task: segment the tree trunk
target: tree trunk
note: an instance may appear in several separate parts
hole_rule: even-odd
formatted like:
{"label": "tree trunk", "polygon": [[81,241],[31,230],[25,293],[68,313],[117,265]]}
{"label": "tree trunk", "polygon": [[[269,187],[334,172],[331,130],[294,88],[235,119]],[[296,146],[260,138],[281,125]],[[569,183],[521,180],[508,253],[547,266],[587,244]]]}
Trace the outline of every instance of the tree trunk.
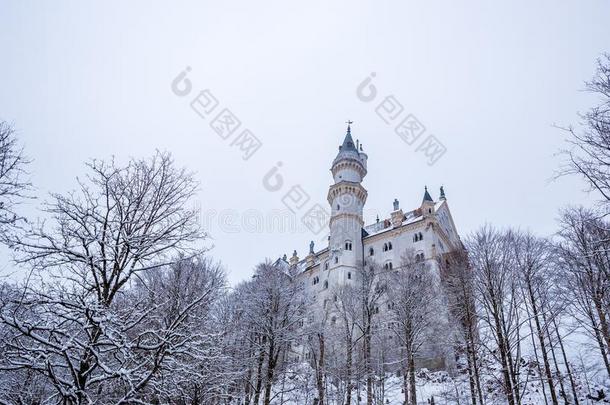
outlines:
{"label": "tree trunk", "polygon": [[607,352],[596,320],[592,310],[589,312],[589,316],[591,323],[592,328],[594,332],[595,338],[598,344],[606,369],[608,375],[610,378],[610,363],[607,356]]}
{"label": "tree trunk", "polygon": [[402,354],[403,360],[402,364],[403,378],[403,383],[404,401],[404,405],[409,405],[409,366],[408,358],[404,354],[404,349],[403,351],[403,356]]}
{"label": "tree trunk", "polygon": [[255,386],[254,405],[258,405],[259,403],[261,393],[263,376],[262,375],[262,370],[265,354],[264,347],[265,343],[265,339],[263,336],[257,367],[256,385]]}
{"label": "tree trunk", "polygon": [[593,299],[594,304],[598,317],[602,335],[603,337],[607,348],[610,348],[610,331],[608,325],[607,318],[600,298],[596,295]]}
{"label": "tree trunk", "polygon": [[319,355],[319,359],[316,372],[316,381],[318,393],[318,405],[324,405],[325,395],[324,384],[325,362],[324,355],[325,357],[325,344],[324,335],[318,332]]}
{"label": "tree trunk", "polygon": [[558,340],[562,354],[563,359],[570,382],[575,405],[579,405],[578,394],[577,396],[576,388],[574,380],[568,360],[566,354],[561,335],[560,335],[556,321],[553,318],[553,323],[554,327]]}
{"label": "tree trunk", "polygon": [[366,378],[367,400],[367,405],[373,405],[373,380],[372,375],[371,352],[371,326],[370,324],[371,320],[369,318],[368,324],[365,330],[364,345],[365,362],[366,372]]}
{"label": "tree trunk", "polygon": [[552,375],[545,343],[544,332],[542,329],[539,317],[539,312],[536,299],[533,292],[530,280],[528,278],[527,283],[527,287],[535,325],[544,363],[545,372],[550,391],[551,399],[553,405],[558,405],[558,401],[554,386]]}
{"label": "tree trunk", "polygon": [[466,338],[466,347],[467,367],[469,383],[470,392],[471,400],[472,405],[477,405],[477,401],[476,386],[474,378],[473,364],[473,358],[471,350],[471,345],[468,338]]}
{"label": "tree trunk", "polygon": [[549,346],[552,357],[557,374],[559,378],[560,389],[560,393],[563,398],[565,403],[569,403],[567,397],[567,393],[564,386],[563,382],[563,378],[560,370],[558,364],[554,348],[550,331],[550,325],[543,310],[542,316],[545,326],[546,334],[548,338],[549,342]]}
{"label": "tree trunk", "polygon": [[409,366],[409,375],[410,397],[411,405],[417,405],[417,401],[415,371],[415,366],[413,352],[409,346],[408,350]]}
{"label": "tree trunk", "polygon": [[501,323],[499,316],[499,311],[494,299],[494,310],[492,316],[493,315],[496,332],[496,337],[498,344],[498,349],[500,353],[500,359],[504,384],[504,389],[509,405],[515,405],[515,399],[513,395],[513,389],[509,365],[508,358],[507,360],[508,354],[505,345],[506,344]]}
{"label": "tree trunk", "polygon": [[275,354],[275,342],[272,337],[269,341],[269,346],[268,357],[266,378],[265,385],[264,399],[263,404],[266,405],[270,405],[272,384],[273,380],[276,361]]}

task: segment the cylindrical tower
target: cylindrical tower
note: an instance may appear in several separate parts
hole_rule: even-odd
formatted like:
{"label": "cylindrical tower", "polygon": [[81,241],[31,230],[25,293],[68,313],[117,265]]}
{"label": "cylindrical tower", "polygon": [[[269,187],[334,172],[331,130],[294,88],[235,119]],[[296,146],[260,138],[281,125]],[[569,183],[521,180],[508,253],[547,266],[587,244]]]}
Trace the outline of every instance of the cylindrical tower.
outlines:
{"label": "cylindrical tower", "polygon": [[367,172],[367,156],[353,141],[349,124],[343,144],[339,148],[339,153],[333,162],[331,170],[335,184],[330,186],[327,199],[331,207],[330,232],[329,246],[330,250],[330,267],[354,267],[363,260],[362,241],[363,209],[367,196],[367,191],[362,187],[361,183]]}

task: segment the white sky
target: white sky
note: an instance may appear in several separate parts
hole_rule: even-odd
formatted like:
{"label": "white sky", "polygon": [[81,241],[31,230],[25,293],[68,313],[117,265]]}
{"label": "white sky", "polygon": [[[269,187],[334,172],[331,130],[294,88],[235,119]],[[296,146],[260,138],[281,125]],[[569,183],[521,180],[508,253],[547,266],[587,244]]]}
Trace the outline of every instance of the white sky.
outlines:
{"label": "white sky", "polygon": [[[395,197],[404,209],[413,209],[420,203],[425,183],[436,199],[439,185],[444,184],[456,223],[463,236],[486,222],[528,228],[546,236],[554,231],[558,208],[570,204],[590,204],[594,197],[582,192],[583,184],[577,179],[549,181],[560,161],[555,155],[566,135],[551,125],[577,123],[577,111],[585,111],[595,100],[582,91],[584,81],[592,76],[598,54],[610,50],[610,3],[606,1],[405,2],[310,1],[301,3],[280,1],[170,2],[99,2],[96,6],[83,2],[0,2],[0,119],[13,122],[33,162],[31,172],[39,194],[73,189],[76,175],[84,174],[83,162],[90,158],[150,156],[156,148],[172,151],[178,163],[197,172],[202,189],[199,199],[205,217],[224,210],[239,216],[255,210],[265,217],[282,208],[282,191],[273,194],[262,187],[262,177],[280,160],[286,187],[299,183],[311,196],[311,202],[326,204],[330,165],[344,136],[346,119],[354,120],[352,135],[362,141],[369,156],[367,223],[390,212]],[[302,230],[282,233],[273,229],[231,232],[212,218],[213,256],[225,263],[233,283],[248,276],[257,262],[297,250],[303,258],[310,239],[321,239]],[[262,148],[246,163],[235,148],[217,136],[189,107],[189,99],[172,94],[169,83],[188,65],[195,92],[207,88],[264,142]],[[404,143],[374,112],[374,106],[356,98],[356,86],[373,71],[377,75],[374,82],[381,97],[392,94],[447,146],[447,153],[431,168],[422,154]]]}

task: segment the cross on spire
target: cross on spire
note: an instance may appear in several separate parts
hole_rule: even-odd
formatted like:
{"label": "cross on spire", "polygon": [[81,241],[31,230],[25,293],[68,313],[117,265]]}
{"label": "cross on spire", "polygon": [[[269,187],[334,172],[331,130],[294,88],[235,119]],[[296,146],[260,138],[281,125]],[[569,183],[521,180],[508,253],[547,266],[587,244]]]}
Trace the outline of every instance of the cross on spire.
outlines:
{"label": "cross on spire", "polygon": [[347,129],[347,133],[351,133],[351,129],[350,125],[354,122],[350,120],[347,120],[346,122],[348,125]]}

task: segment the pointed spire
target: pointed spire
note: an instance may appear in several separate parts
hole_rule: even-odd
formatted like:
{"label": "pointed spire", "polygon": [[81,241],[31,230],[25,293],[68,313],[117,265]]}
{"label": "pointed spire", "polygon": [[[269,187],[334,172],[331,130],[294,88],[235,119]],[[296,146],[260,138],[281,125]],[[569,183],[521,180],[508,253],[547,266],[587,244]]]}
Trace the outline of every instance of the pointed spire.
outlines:
{"label": "pointed spire", "polygon": [[440,188],[440,199],[442,200],[446,200],[445,191],[444,193],[444,188],[442,185]]}
{"label": "pointed spire", "polygon": [[433,202],[433,200],[427,189],[427,186],[425,186],[425,192],[422,203],[423,202],[427,202],[425,201]]}
{"label": "pointed spire", "polygon": [[351,135],[351,123],[353,123],[353,121],[348,120],[346,123],[348,124],[347,129],[346,135],[343,143],[341,147],[340,148],[341,151],[353,150],[357,151],[357,149],[354,143],[353,139]]}

